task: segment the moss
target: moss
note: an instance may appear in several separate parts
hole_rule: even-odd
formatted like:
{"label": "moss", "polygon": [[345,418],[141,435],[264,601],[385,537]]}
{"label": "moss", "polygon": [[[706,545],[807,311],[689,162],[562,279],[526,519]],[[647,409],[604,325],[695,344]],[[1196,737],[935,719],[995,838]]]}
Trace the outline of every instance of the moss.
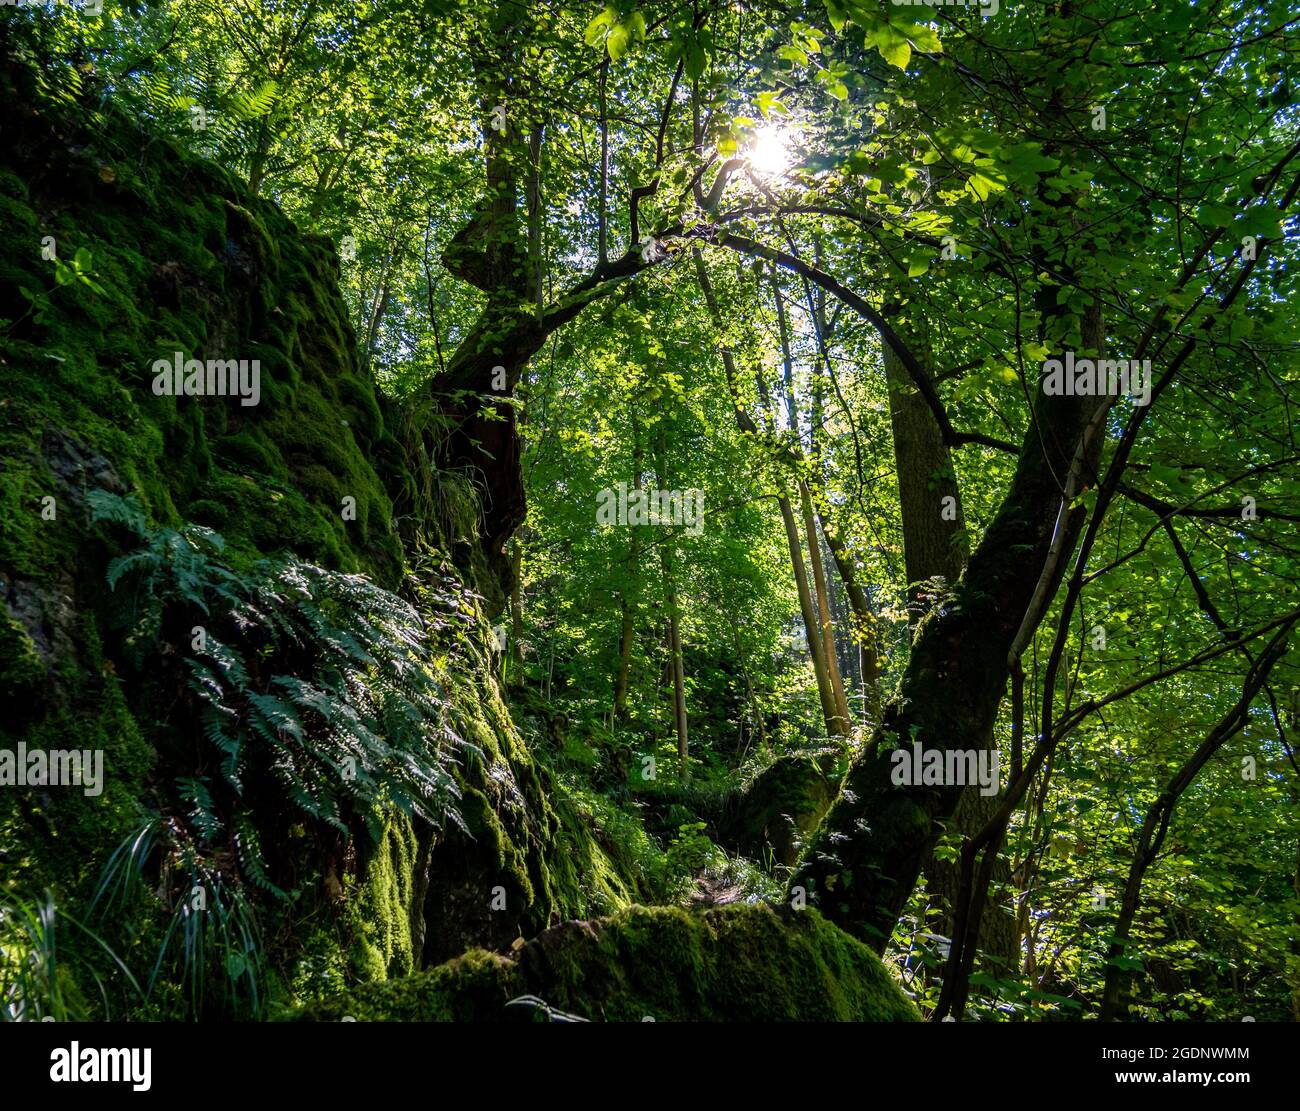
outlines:
{"label": "moss", "polygon": [[501,1020],[512,1016],[505,1003],[528,994],[563,1012],[594,1020],[759,1021],[919,1021],[918,1013],[874,953],[810,910],[775,910],[764,905],[739,904],[694,914],[679,909],[633,907],[605,919],[566,923],[540,935],[509,957],[478,950],[402,981],[364,986],[306,1009],[297,1017],[329,1021],[349,1016],[361,1021]]}
{"label": "moss", "polygon": [[411,914],[415,884],[416,851],[415,834],[408,819],[396,815],[386,826],[382,839],[366,863],[359,889],[349,900],[348,918],[354,935],[352,954],[353,973],[362,981],[374,981],[409,974],[415,966],[411,924]]}
{"label": "moss", "polygon": [[83,685],[71,703],[43,716],[23,732],[0,731],[0,747],[13,748],[20,738],[30,749],[77,749],[103,751],[103,792],[92,796],[76,786],[0,791],[0,874],[19,891],[39,891],[46,888],[62,893],[78,903],[88,899],[104,860],[141,821],[141,804],[156,758],[128,707],[117,679]]}
{"label": "moss", "polygon": [[[538,760],[511,717],[491,670],[487,623],[478,616],[471,653],[479,665],[447,676],[454,688],[461,735],[478,751],[464,763],[459,811],[467,831],[451,828],[434,848],[428,896],[425,903],[427,934],[424,955],[427,963],[438,963],[473,945],[509,946],[517,937],[530,936],[563,919],[611,913],[650,893],[639,870],[646,854],[627,851],[624,843],[598,831],[597,813],[617,823],[613,807],[594,805],[591,796],[575,794]],[[494,895],[504,892],[506,908],[493,910]],[[626,825],[635,827],[635,819],[623,817]]]}
{"label": "moss", "polygon": [[805,756],[783,756],[764,769],[737,798],[728,800],[727,811],[718,823],[720,840],[755,858],[762,859],[769,851],[778,863],[788,865],[794,863],[804,838],[813,831],[830,806],[836,787],[816,759]]}
{"label": "moss", "polygon": [[278,476],[286,473],[286,467],[275,444],[263,438],[245,431],[219,439],[215,450],[220,459],[234,469],[247,470],[266,476]]}
{"label": "moss", "polygon": [[6,607],[0,607],[0,686],[20,697],[29,693],[45,677],[45,671],[31,638],[19,623],[10,616]]}

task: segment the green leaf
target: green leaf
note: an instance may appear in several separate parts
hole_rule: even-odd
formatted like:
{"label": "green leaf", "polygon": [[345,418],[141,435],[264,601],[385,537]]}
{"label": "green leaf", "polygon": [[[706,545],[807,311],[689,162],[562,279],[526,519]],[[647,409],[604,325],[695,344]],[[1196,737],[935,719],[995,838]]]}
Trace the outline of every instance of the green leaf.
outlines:
{"label": "green leaf", "polygon": [[1231,321],[1229,328],[1229,341],[1234,343],[1244,338],[1248,338],[1253,333],[1255,325],[1255,318],[1239,316]]}
{"label": "green leaf", "polygon": [[905,69],[910,61],[912,50],[910,45],[906,40],[896,41],[878,47],[879,51],[886,62],[901,69]]}
{"label": "green leaf", "polygon": [[913,24],[904,28],[904,32],[911,41],[915,49],[923,53],[942,53],[942,45],[937,33],[933,29],[923,25]]}
{"label": "green leaf", "polygon": [[629,43],[629,35],[628,30],[623,24],[618,24],[611,29],[605,41],[609,56],[611,60],[618,61],[627,51]]}
{"label": "green leaf", "polygon": [[705,51],[698,41],[691,40],[686,45],[684,68],[686,75],[693,80],[699,80],[703,75],[707,66],[707,56]]}
{"label": "green leaf", "polygon": [[1197,210],[1196,217],[1199,222],[1211,227],[1225,226],[1232,222],[1237,210],[1227,206],[1215,204],[1203,204]]}
{"label": "green leaf", "polygon": [[610,28],[617,19],[617,14],[612,7],[606,7],[602,12],[589,22],[584,31],[584,40],[588,46],[599,47],[603,42]]}

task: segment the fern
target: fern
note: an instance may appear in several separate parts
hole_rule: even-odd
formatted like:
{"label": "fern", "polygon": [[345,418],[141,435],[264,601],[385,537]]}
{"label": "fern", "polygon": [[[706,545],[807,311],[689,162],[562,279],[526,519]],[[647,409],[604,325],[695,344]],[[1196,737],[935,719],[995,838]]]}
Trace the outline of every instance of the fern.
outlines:
{"label": "fern", "polygon": [[[110,494],[97,498],[96,519],[122,525],[139,537],[141,548],[111,561],[108,582],[120,604],[118,623],[138,656],[161,647],[165,630],[205,626],[204,648],[194,651],[188,642],[164,647],[163,658],[182,656],[185,682],[193,702],[201,735],[216,758],[218,779],[230,791],[229,809],[235,810],[251,775],[275,785],[284,801],[308,819],[346,833],[361,829],[376,837],[391,810],[418,816],[438,827],[448,822],[464,827],[455,809],[459,789],[453,771],[457,753],[470,747],[457,735],[454,703],[436,668],[431,631],[455,633],[473,623],[472,608],[451,581],[422,586],[417,596],[428,620],[408,601],[360,576],[335,572],[291,558],[264,560],[238,570],[225,561],[225,545],[219,534],[197,527],[148,529],[138,508]],[[214,794],[200,795],[201,775],[186,779],[182,795],[191,808],[187,819],[201,842],[216,834],[221,806]],[[257,887],[272,890],[258,840],[243,829],[237,854],[241,870]]]}
{"label": "fern", "polygon": [[278,90],[278,84],[273,80],[267,80],[250,93],[236,93],[229,100],[228,107],[234,117],[241,121],[249,120],[269,115],[275,107]]}
{"label": "fern", "polygon": [[235,845],[242,869],[253,884],[280,900],[288,898],[288,894],[272,882],[265,869],[259,836],[255,827],[246,815],[242,815],[236,820]]}
{"label": "fern", "polygon": [[214,804],[206,783],[199,779],[191,778],[181,778],[177,785],[182,799],[192,805],[188,815],[189,823],[199,836],[200,842],[211,843],[221,831],[223,823],[214,812]]}
{"label": "fern", "polygon": [[87,492],[86,498],[90,511],[90,524],[106,522],[123,526],[139,539],[145,536],[147,524],[143,509],[134,496],[121,497],[102,489],[96,488]]}

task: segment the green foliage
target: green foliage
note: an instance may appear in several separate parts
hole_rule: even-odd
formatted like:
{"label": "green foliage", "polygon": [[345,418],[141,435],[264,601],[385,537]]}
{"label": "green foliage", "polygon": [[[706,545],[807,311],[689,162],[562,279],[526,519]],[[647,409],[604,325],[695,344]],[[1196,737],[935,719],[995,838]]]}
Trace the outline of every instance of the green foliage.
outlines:
{"label": "green foliage", "polygon": [[[149,817],[117,848],[102,868],[90,912],[103,927],[125,925],[126,945],[119,966],[130,984],[136,983],[125,962],[140,960],[144,970],[139,998],[126,1001],[127,1014],[151,1013],[170,1017],[216,1015],[259,1018],[266,1003],[261,987],[265,973],[264,946],[254,907],[233,877],[224,876],[219,865],[204,856],[186,828],[178,822]],[[115,1003],[104,993],[104,1018],[115,1018]],[[148,890],[151,875],[161,877],[157,893]],[[189,795],[206,793],[190,780]],[[161,911],[160,919],[148,910]]]}
{"label": "green foliage", "polygon": [[[197,700],[203,735],[218,757],[220,774],[235,796],[243,796],[249,772],[271,777],[285,798],[306,817],[348,833],[348,813],[357,812],[376,841],[389,807],[438,825],[460,821],[453,804],[459,791],[452,770],[456,749],[463,744],[452,728],[454,705],[429,650],[429,627],[408,603],[359,576],[331,572],[295,559],[260,561],[239,572],[221,561],[225,541],[210,529],[189,525],[180,530],[142,528],[140,513],[102,490],[92,496],[92,520],[113,520],[135,528],[143,546],[110,562],[106,580],[121,600],[120,621],[138,662],[168,646],[168,630],[189,630],[192,654],[185,657],[188,687]],[[187,794],[200,831],[220,828],[207,793],[190,780]],[[246,838],[240,852],[242,860],[260,860],[256,843]],[[444,613],[455,614],[455,599],[441,597]]]}
{"label": "green foliage", "polygon": [[[56,908],[52,895],[47,891],[42,899],[28,900],[8,894],[0,899],[0,1022],[27,1021],[85,1021],[93,1017],[92,1004],[109,998],[102,967],[108,963],[114,976],[119,972],[137,1000],[145,995],[131,973],[101,937],[64,911]],[[101,1000],[88,999],[88,989],[92,982]],[[91,956],[101,958],[97,963],[87,959],[87,946]]]}
{"label": "green foliage", "polygon": [[667,848],[668,862],[670,869],[688,874],[703,870],[715,857],[717,849],[704,833],[707,826],[705,822],[689,822],[681,825]]}

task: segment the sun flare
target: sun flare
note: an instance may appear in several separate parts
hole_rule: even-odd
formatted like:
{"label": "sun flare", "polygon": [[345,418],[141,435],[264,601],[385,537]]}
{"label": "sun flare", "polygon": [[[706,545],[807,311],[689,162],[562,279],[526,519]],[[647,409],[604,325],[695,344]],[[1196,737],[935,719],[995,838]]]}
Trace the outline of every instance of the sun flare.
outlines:
{"label": "sun flare", "polygon": [[791,164],[792,156],[789,133],[778,127],[769,125],[758,130],[749,151],[749,162],[752,169],[761,174],[769,176],[777,176],[785,172]]}

